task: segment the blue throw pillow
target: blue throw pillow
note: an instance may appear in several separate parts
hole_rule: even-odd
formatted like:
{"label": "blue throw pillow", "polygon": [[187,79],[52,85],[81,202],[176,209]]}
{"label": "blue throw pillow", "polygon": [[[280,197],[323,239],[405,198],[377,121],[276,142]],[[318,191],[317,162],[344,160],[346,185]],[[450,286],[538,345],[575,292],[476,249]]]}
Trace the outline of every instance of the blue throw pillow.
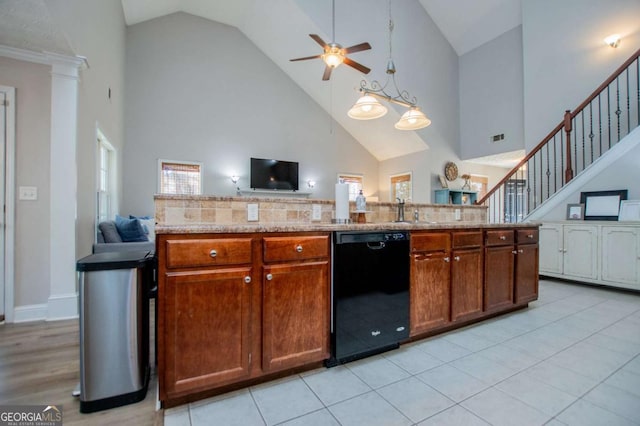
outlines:
{"label": "blue throw pillow", "polygon": [[145,233],[141,223],[139,219],[129,219],[116,215],[116,221],[115,221],[117,230],[121,237],[123,242],[141,242],[148,241],[148,237]]}

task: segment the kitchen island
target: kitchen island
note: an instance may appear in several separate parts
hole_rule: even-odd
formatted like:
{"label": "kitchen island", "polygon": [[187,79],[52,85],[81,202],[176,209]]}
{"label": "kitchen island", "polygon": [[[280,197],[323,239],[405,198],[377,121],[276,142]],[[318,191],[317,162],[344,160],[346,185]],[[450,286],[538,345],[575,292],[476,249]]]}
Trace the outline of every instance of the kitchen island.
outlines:
{"label": "kitchen island", "polygon": [[410,331],[408,340],[416,340],[520,308],[537,298],[538,278],[538,224],[493,225],[469,221],[433,223],[425,222],[347,224],[270,222],[223,224],[214,222],[178,223],[158,220],[164,213],[157,210],[158,302],[158,372],[162,405],[169,407],[319,366],[330,357],[331,315],[331,241],[335,231],[407,230],[410,236],[409,268],[410,272]]}

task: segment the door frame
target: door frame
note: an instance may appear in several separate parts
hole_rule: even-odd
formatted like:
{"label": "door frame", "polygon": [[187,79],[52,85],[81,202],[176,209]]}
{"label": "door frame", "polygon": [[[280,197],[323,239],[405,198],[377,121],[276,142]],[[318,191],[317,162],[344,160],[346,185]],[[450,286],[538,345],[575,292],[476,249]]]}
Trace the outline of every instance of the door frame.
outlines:
{"label": "door frame", "polygon": [[15,138],[15,117],[16,113],[15,108],[15,93],[16,89],[12,87],[0,85],[0,91],[4,93],[8,102],[6,107],[5,128],[6,141],[5,142],[5,200],[0,200],[0,202],[4,202],[5,206],[4,259],[4,306],[5,322],[13,322],[14,318],[14,265],[15,243],[15,147],[16,143]]}

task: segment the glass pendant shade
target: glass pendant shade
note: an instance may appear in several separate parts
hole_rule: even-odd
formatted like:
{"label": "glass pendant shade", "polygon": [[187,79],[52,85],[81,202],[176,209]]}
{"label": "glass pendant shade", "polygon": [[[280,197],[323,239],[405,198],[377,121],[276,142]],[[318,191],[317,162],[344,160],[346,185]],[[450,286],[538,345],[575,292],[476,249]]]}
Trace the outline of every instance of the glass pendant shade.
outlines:
{"label": "glass pendant shade", "polygon": [[387,112],[387,108],[381,104],[372,96],[365,94],[359,98],[352,108],[348,112],[348,116],[351,118],[361,120],[366,120],[375,119],[384,116]]}
{"label": "glass pendant shade", "polygon": [[431,120],[429,120],[421,110],[417,107],[412,107],[407,111],[403,114],[399,121],[395,124],[395,128],[401,130],[415,130],[427,127],[431,124]]}
{"label": "glass pendant shade", "polygon": [[326,50],[325,53],[321,56],[326,65],[330,67],[335,68],[343,62],[345,58],[340,47],[333,46]]}

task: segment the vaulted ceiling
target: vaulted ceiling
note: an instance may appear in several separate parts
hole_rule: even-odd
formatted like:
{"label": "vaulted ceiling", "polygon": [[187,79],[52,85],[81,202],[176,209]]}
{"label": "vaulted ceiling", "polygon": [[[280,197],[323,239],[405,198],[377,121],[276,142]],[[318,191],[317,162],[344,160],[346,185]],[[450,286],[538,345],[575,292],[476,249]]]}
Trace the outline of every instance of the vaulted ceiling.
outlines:
{"label": "vaulted ceiling", "polygon": [[[121,0],[127,26],[180,11],[237,27],[261,50],[379,160],[383,160],[426,150],[432,135],[439,130],[437,121],[425,129],[417,131],[398,131],[393,126],[404,110],[391,108],[388,114],[381,119],[365,122],[348,119],[346,112],[359,96],[355,90],[365,76],[347,67],[341,67],[333,73],[330,82],[321,82],[323,64],[316,61],[289,63],[290,58],[318,54],[319,46],[306,34],[317,33],[326,41],[331,41],[332,28],[335,24],[336,41],[346,46],[368,41],[374,47],[371,51],[356,53],[352,58],[372,68],[372,72],[366,78],[384,80],[389,46],[387,26],[389,9],[388,0],[371,0],[356,2],[349,0],[335,0],[335,22],[332,22],[331,0]],[[521,20],[521,0],[419,0],[424,18],[407,22],[395,22],[406,33],[420,30],[410,25],[432,20],[449,43],[455,54],[462,55],[520,24]],[[45,0],[1,0],[0,5],[0,44],[36,51],[49,51],[66,54],[84,54],[74,51],[62,28],[58,28],[50,17]],[[424,79],[420,69],[398,68],[397,77],[401,88],[414,94],[413,80]],[[394,36],[393,59],[412,53],[411,48],[397,42],[403,38]],[[428,115],[438,107],[419,97],[418,103]],[[409,0],[392,0],[391,5],[392,12],[407,6]]]}

